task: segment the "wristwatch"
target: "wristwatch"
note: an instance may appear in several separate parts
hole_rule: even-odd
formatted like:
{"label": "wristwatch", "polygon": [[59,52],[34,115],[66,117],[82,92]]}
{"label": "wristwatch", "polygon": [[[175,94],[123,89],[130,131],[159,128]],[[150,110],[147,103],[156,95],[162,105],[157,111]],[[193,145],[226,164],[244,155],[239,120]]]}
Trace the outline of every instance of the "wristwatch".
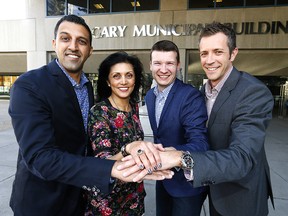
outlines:
{"label": "wristwatch", "polygon": [[181,161],[181,168],[185,170],[189,170],[193,169],[194,165],[194,161],[189,151],[185,151],[187,152],[182,152]]}

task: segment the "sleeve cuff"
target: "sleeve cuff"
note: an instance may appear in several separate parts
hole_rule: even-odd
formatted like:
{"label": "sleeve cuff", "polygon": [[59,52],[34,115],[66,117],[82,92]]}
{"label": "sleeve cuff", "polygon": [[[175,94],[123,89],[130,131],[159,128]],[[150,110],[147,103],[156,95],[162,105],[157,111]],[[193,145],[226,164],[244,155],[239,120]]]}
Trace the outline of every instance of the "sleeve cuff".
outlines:
{"label": "sleeve cuff", "polygon": [[193,168],[189,170],[183,170],[185,178],[188,180],[186,181],[190,181],[194,180],[193,169]]}

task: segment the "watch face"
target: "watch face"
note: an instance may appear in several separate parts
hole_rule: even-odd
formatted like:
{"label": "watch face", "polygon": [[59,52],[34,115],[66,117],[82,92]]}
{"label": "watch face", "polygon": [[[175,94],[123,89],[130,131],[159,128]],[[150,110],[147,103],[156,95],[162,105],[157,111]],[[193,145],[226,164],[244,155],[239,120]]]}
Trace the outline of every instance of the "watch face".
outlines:
{"label": "watch face", "polygon": [[186,153],[184,153],[184,155],[182,157],[182,168],[185,169],[192,169],[194,165],[194,162],[190,154]]}

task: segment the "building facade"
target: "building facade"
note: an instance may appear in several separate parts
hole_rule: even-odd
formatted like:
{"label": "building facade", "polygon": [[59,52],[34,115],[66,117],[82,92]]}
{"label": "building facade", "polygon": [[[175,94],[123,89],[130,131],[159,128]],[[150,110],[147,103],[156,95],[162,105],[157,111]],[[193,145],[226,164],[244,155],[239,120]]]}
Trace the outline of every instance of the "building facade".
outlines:
{"label": "building facade", "polygon": [[151,46],[159,40],[166,39],[171,40],[177,44],[180,50],[181,70],[178,76],[186,82],[200,88],[205,80],[205,75],[201,68],[198,50],[198,39],[199,33],[205,24],[216,21],[232,25],[237,34],[237,44],[239,52],[234,65],[240,70],[246,71],[259,78],[269,87],[275,98],[275,105],[274,114],[280,116],[286,116],[285,102],[288,98],[288,86],[287,82],[288,72],[288,0],[267,0],[263,1],[243,0],[225,2],[221,0],[200,1],[192,0],[154,0],[137,1],[131,0],[86,0],[82,1],[68,0],[57,1],[53,0],[26,0],[26,5],[26,18],[19,20],[0,20],[0,27],[1,36],[0,45],[0,95],[9,94],[10,87],[20,74],[48,63],[55,55],[52,48],[53,31],[56,23],[62,15],[71,13],[81,15],[87,22],[93,35],[93,53],[85,65],[84,70],[95,85],[97,78],[97,72],[99,64],[107,55],[120,50],[135,54],[140,58],[145,67],[146,86],[142,91],[143,97],[152,84],[152,77],[149,68],[149,55]]}

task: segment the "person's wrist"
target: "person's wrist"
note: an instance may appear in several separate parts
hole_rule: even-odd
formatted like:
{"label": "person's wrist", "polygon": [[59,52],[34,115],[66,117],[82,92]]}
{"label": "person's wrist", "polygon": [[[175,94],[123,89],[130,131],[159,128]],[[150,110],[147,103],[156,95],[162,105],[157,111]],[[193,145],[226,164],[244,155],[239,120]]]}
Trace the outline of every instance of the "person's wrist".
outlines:
{"label": "person's wrist", "polygon": [[194,166],[194,161],[189,151],[184,152],[183,150],[182,153],[180,160],[180,168],[184,170],[192,170]]}
{"label": "person's wrist", "polygon": [[183,151],[177,151],[178,154],[177,159],[177,167],[180,168],[181,168],[181,163],[182,165],[181,161],[183,153]]}
{"label": "person's wrist", "polygon": [[174,168],[178,171],[181,169],[181,160],[183,153],[183,151],[176,150],[173,152],[175,152],[172,158],[171,159],[173,158],[175,160],[171,160],[172,163]]}

